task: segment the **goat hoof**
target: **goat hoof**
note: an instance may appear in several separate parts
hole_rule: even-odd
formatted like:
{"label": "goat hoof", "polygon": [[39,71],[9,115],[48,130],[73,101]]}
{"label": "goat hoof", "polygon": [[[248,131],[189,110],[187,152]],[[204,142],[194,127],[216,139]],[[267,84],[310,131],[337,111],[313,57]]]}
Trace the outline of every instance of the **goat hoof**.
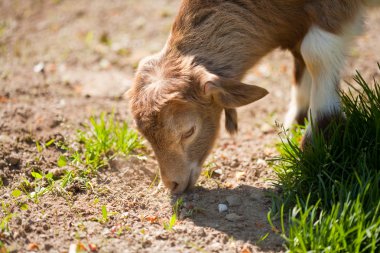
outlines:
{"label": "goat hoof", "polygon": [[344,127],[346,120],[343,114],[337,113],[330,116],[320,117],[316,122],[315,126],[313,128],[310,124],[307,128],[306,132],[303,137],[301,143],[300,148],[304,151],[309,148],[315,146],[315,141],[320,138],[323,138],[325,144],[327,144],[332,141],[332,139],[341,138],[343,137]]}

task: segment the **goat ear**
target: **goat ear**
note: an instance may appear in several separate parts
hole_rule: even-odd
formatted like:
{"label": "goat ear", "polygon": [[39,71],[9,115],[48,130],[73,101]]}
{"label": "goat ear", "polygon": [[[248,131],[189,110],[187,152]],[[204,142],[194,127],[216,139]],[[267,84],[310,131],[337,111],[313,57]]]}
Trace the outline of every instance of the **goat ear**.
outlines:
{"label": "goat ear", "polygon": [[231,134],[231,135],[236,134],[238,130],[237,113],[236,109],[225,109],[225,125],[227,132]]}
{"label": "goat ear", "polygon": [[253,85],[248,85],[232,79],[222,78],[218,77],[214,75],[210,75],[210,78],[206,80],[203,84],[203,89],[206,96],[212,97],[215,101],[217,103],[224,108],[230,109],[235,108],[249,104],[258,100],[262,98],[268,94],[268,91],[266,89]]}

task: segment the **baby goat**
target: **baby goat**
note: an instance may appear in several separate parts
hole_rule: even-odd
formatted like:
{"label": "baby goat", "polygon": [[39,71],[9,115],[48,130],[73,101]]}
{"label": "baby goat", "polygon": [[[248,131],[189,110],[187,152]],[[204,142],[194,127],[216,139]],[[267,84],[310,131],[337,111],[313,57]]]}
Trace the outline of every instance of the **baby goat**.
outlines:
{"label": "baby goat", "polygon": [[[131,111],[139,130],[151,144],[159,163],[162,181],[174,193],[180,193],[194,185],[201,172],[202,165],[210,152],[218,133],[221,115],[224,110],[227,130],[231,133],[237,132],[237,117],[236,108],[253,102],[267,95],[266,89],[240,82],[246,71],[272,50],[279,47],[290,50],[294,57],[296,82],[292,89],[292,98],[289,111],[286,118],[286,127],[290,126],[293,122],[303,123],[305,117],[309,114],[316,129],[323,129],[329,122],[342,118],[338,90],[340,71],[343,66],[345,50],[353,37],[360,29],[364,7],[371,2],[379,4],[379,0],[216,0],[183,0],[168,40],[162,51],[141,61],[132,87],[129,93]],[[312,127],[308,126],[304,141],[308,142]]]}

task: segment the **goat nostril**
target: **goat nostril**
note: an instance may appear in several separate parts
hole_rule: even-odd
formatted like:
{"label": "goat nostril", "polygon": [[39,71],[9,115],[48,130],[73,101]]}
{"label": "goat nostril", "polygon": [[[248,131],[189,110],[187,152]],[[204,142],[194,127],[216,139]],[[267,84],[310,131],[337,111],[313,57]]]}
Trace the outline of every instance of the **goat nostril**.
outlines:
{"label": "goat nostril", "polygon": [[178,188],[179,184],[176,182],[172,182],[172,191],[174,191]]}

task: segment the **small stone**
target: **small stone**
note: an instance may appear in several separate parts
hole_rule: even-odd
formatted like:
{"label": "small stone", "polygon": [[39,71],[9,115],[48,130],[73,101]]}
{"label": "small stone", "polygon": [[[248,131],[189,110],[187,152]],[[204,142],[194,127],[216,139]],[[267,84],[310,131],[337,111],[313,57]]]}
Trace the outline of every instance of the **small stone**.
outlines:
{"label": "small stone", "polygon": [[156,239],[161,240],[167,240],[169,237],[167,233],[163,233],[162,232],[158,233],[155,237]]}
{"label": "small stone", "polygon": [[261,132],[263,132],[265,134],[270,133],[273,129],[273,128],[270,124],[266,123],[264,123],[261,127]]}
{"label": "small stone", "polygon": [[44,72],[45,68],[45,64],[42,62],[40,62],[33,67],[33,71],[36,73],[39,73]]}
{"label": "small stone", "polygon": [[258,159],[257,161],[257,165],[263,166],[263,167],[267,166],[267,162],[266,161],[262,159]]}
{"label": "small stone", "polygon": [[121,214],[121,218],[128,218],[129,214],[129,212],[124,212]]}
{"label": "small stone", "polygon": [[235,168],[239,166],[240,165],[240,161],[238,159],[234,159],[231,165],[229,165],[233,168]]}
{"label": "small stone", "polygon": [[229,213],[231,214],[227,214],[225,218],[229,221],[233,222],[242,221],[244,219],[243,216],[238,215],[235,213]]}
{"label": "small stone", "polygon": [[45,231],[50,229],[49,225],[45,224],[44,223],[43,228]]}
{"label": "small stone", "polygon": [[7,159],[10,165],[14,166],[18,165],[20,161],[20,157],[16,154],[10,154],[8,158]]}
{"label": "small stone", "polygon": [[109,69],[111,65],[111,63],[106,59],[102,59],[99,64],[100,68],[103,69]]}
{"label": "small stone", "polygon": [[198,236],[202,237],[206,237],[207,235],[205,230],[206,229],[200,228],[197,233],[198,235]]}
{"label": "small stone", "polygon": [[77,245],[75,244],[70,244],[69,251],[69,253],[76,253],[77,251]]}
{"label": "small stone", "polygon": [[104,236],[106,236],[110,234],[110,229],[106,228],[104,228],[101,234]]}
{"label": "small stone", "polygon": [[20,217],[16,217],[15,221],[17,225],[22,225],[22,219]]}
{"label": "small stone", "polygon": [[50,244],[46,244],[45,243],[44,248],[46,251],[49,251],[54,247]]}
{"label": "small stone", "polygon": [[228,203],[228,204],[230,207],[239,206],[242,204],[242,201],[240,197],[233,195],[229,196],[228,197],[227,195],[226,200]]}
{"label": "small stone", "polygon": [[222,175],[223,173],[222,169],[217,169],[213,171],[214,173],[218,175]]}
{"label": "small stone", "polygon": [[24,231],[27,233],[29,233],[33,231],[32,227],[28,224],[25,224],[24,227]]}
{"label": "small stone", "polygon": [[37,243],[29,243],[27,249],[29,251],[35,251],[39,250],[39,247]]}
{"label": "small stone", "polygon": [[175,231],[178,233],[187,233],[188,230],[186,225],[176,225],[175,227]]}
{"label": "small stone", "polygon": [[244,180],[246,176],[246,173],[244,172],[236,172],[236,176],[235,176],[237,180]]}
{"label": "small stone", "polygon": [[227,205],[223,204],[219,204],[218,207],[219,214],[220,213],[222,213],[227,211],[228,209]]}
{"label": "small stone", "polygon": [[96,244],[91,243],[88,245],[90,250],[93,252],[97,252],[98,250],[97,246],[96,245]]}

